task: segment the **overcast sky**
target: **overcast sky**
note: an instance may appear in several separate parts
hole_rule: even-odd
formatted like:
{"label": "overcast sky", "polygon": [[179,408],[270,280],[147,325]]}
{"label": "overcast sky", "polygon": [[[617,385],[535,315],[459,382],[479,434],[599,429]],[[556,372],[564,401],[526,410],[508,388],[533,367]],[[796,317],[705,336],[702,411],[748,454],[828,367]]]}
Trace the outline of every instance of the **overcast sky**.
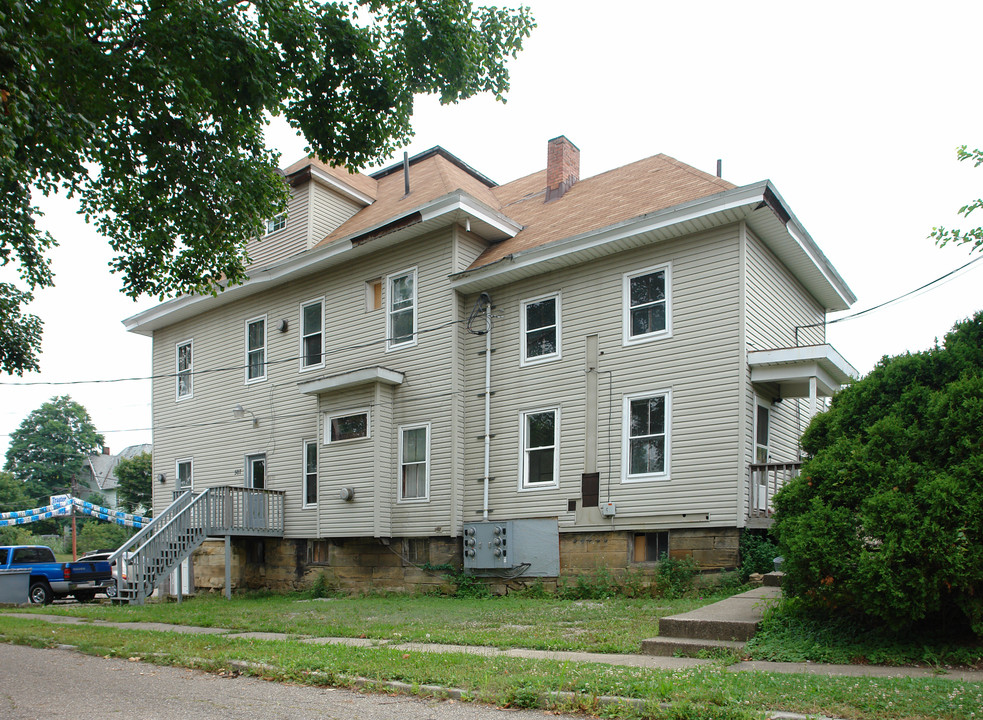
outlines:
{"label": "overcast sky", "polygon": [[[983,147],[983,102],[973,80],[980,66],[978,43],[960,31],[983,24],[983,2],[952,2],[616,2],[604,4],[566,0],[529,0],[539,25],[511,69],[512,88],[506,105],[482,97],[446,108],[427,98],[418,100],[410,155],[438,144],[500,184],[546,167],[546,141],[563,133],[581,149],[581,178],[661,152],[713,174],[721,158],[724,178],[740,186],[769,178],[858,297],[853,313],[906,293],[973,259],[964,247],[937,248],[927,237],[934,225],[962,225],[956,210],[981,193],[983,169],[955,161],[956,146]],[[72,382],[149,376],[151,369],[151,340],[124,332],[120,320],[152,306],[154,301],[133,302],[119,293],[120,281],[109,273],[110,248],[64,199],[45,199],[43,224],[62,244],[53,254],[57,287],[39,292],[32,309],[45,323],[41,372],[0,379],[0,453],[6,453],[8,436],[30,411],[54,395],[69,394],[86,407],[113,451],[151,440],[150,381],[18,386],[9,383]],[[982,308],[983,265],[981,261],[936,289],[899,304],[829,328],[828,339],[862,374],[868,372],[881,356],[927,349],[959,320]],[[286,165],[304,155],[304,141],[278,125],[268,135]]]}

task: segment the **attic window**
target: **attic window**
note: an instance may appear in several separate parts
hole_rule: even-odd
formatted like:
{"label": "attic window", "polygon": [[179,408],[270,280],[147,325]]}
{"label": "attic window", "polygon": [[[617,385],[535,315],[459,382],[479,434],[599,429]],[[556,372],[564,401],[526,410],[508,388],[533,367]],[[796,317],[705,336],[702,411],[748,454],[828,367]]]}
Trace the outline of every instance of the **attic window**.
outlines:
{"label": "attic window", "polygon": [[382,292],[382,278],[376,278],[366,282],[365,286],[366,300],[366,311],[372,311],[382,309],[383,305]]}
{"label": "attic window", "polygon": [[277,215],[267,221],[266,228],[266,234],[268,235],[278,231],[285,227],[287,218],[287,214],[284,212]]}

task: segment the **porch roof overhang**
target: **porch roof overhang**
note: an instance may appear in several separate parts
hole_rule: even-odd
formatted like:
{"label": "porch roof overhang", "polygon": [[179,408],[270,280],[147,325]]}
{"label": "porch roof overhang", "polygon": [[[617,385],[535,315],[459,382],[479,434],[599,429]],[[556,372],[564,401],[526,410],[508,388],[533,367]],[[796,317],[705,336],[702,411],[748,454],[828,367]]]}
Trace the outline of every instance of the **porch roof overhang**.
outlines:
{"label": "porch roof overhang", "polygon": [[298,383],[298,387],[303,394],[312,395],[318,395],[362,385],[377,383],[394,386],[402,384],[406,374],[379,366],[375,366],[310,380]]}
{"label": "porch roof overhang", "polygon": [[751,372],[751,382],[758,384],[778,384],[781,398],[810,397],[810,383],[815,378],[816,392],[821,396],[831,396],[843,386],[859,377],[859,372],[829,344],[755,351],[748,352],[748,362]]}

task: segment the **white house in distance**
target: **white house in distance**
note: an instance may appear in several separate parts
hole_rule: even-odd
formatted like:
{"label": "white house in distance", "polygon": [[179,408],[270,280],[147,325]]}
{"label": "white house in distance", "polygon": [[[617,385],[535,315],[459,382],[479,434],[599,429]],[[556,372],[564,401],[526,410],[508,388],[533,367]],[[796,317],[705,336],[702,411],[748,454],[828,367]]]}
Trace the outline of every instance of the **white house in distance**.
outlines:
{"label": "white house in distance", "polygon": [[195,583],[202,588],[222,586],[222,534],[234,586],[294,587],[324,571],[340,587],[412,588],[440,580],[427,564],[460,564],[476,573],[515,579],[651,566],[664,554],[693,556],[703,568],[734,567],[741,528],[767,524],[773,488],[798,467],[798,438],[818,404],[857,373],[825,340],[825,313],[849,308],[856,298],[769,181],[737,186],[661,154],[583,180],[579,176],[579,149],[562,135],[548,142],[547,169],[500,186],[439,146],[368,176],[306,158],[283,171],[291,193],[288,212],[269,221],[266,235],[250,243],[249,281],[214,296],[183,296],[125,320],[127,330],[153,337],[154,513],[158,517],[181,489],[242,500],[235,511],[255,521],[215,531],[195,554]]}

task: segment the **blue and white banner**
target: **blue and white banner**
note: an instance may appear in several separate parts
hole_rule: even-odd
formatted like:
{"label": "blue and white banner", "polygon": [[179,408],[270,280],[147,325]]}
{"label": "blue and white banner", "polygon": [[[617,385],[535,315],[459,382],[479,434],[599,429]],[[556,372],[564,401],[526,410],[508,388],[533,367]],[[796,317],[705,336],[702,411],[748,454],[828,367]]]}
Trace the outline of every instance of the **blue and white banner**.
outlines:
{"label": "blue and white banner", "polygon": [[74,497],[65,495],[51,497],[52,504],[39,508],[29,510],[0,513],[0,527],[28,524],[42,520],[69,515],[72,507],[78,508],[80,513],[102,520],[114,522],[122,526],[140,528],[149,523],[152,519],[141,516],[113,510],[90,503]]}

